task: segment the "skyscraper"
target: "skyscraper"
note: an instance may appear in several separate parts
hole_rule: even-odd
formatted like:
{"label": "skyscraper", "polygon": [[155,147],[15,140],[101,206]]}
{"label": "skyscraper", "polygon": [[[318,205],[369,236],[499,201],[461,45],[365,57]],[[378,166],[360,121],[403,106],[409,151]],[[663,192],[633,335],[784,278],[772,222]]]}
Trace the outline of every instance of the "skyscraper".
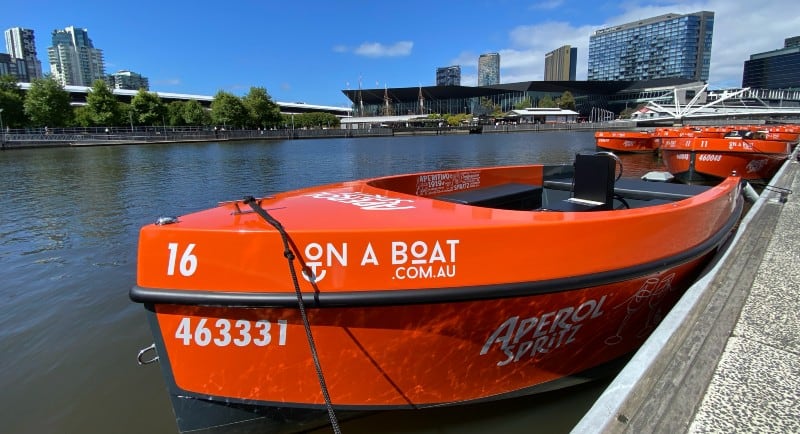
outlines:
{"label": "skyscraper", "polygon": [[460,66],[456,65],[455,66],[441,67],[437,68],[436,75],[436,86],[460,86],[461,80],[461,70]]}
{"label": "skyscraper", "polygon": [[487,53],[479,55],[478,66],[478,78],[477,85],[480,86],[492,85],[500,83],[500,55],[497,53]]}
{"label": "skyscraper", "polygon": [[588,59],[588,80],[647,80],[663,78],[683,78],[700,81],[708,82],[714,21],[714,12],[702,11],[685,15],[668,14],[602,29],[595,31],[590,37]]}
{"label": "skyscraper", "polygon": [[565,45],[550,52],[545,55],[545,62],[544,81],[561,81],[576,80],[577,48]]}
{"label": "skyscraper", "polygon": [[749,60],[744,62],[742,87],[746,87],[766,89],[800,89],[800,37],[785,38],[784,48],[751,55]]}
{"label": "skyscraper", "polygon": [[29,82],[33,79],[43,77],[42,68],[36,52],[34,30],[15,27],[4,31],[7,52],[12,59],[16,64],[16,73],[17,77],[20,82]]}
{"label": "skyscraper", "polygon": [[54,30],[52,34],[52,46],[48,48],[48,54],[51,72],[54,79],[64,85],[91,86],[96,79],[105,79],[104,63],[102,50],[94,48],[91,40],[88,36],[88,29],[78,29],[71,26],[61,30]]}

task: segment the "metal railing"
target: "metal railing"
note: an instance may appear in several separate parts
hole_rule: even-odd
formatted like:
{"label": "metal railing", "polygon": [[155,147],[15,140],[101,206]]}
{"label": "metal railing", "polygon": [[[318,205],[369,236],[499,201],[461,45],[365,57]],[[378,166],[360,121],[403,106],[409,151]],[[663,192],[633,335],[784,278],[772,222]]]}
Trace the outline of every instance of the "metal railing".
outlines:
{"label": "metal railing", "polygon": [[251,130],[215,129],[192,127],[155,127],[139,127],[135,128],[104,128],[8,129],[1,134],[3,148],[75,146],[107,145],[176,142],[294,139],[392,136],[392,130],[387,128],[375,128],[368,130],[348,130],[335,128],[325,129],[285,129],[273,130],[261,129]]}

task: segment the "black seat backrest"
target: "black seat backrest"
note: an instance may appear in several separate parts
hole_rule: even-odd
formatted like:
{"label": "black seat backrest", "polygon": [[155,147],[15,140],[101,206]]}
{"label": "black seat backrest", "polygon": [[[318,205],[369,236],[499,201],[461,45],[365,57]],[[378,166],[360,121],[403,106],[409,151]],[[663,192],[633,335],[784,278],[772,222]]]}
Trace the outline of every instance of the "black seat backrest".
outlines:
{"label": "black seat backrest", "polygon": [[574,164],[575,172],[574,176],[573,195],[574,198],[594,201],[605,203],[600,209],[612,209],[614,189],[616,161],[612,156],[601,153],[599,154],[577,154]]}

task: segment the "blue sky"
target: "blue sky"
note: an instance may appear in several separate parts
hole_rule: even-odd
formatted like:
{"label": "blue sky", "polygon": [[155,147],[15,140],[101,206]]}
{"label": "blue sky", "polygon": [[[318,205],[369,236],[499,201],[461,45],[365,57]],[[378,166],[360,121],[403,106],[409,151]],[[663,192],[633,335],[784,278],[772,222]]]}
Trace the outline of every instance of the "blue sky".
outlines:
{"label": "blue sky", "polygon": [[594,30],[672,12],[688,13],[706,10],[716,12],[709,82],[712,88],[740,87],[743,64],[750,54],[782,48],[785,38],[800,35],[800,8],[796,0],[626,1],[622,0],[462,1],[270,1],[230,0],[226,2],[150,0],[122,3],[104,1],[56,2],[33,0],[3,0],[0,16],[0,28],[22,27],[34,30],[44,73],[49,71],[47,52],[53,30],[73,26],[86,29],[96,48],[103,49],[107,73],[130,69],[149,78],[151,91],[211,95],[221,90],[244,96],[251,86],[265,87],[275,101],[341,106],[350,105],[342,89],[427,86],[434,85],[437,66],[462,65],[462,85],[476,85],[478,55],[495,51],[501,54],[501,79],[503,83],[543,79],[544,54],[566,43],[578,48],[577,79],[586,80],[589,36]]}

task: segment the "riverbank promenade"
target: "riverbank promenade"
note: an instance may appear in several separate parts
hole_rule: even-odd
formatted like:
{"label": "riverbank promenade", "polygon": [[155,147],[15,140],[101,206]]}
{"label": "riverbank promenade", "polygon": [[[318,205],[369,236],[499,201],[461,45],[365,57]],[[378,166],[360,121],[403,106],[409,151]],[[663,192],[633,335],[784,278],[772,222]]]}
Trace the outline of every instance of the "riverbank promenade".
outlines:
{"label": "riverbank promenade", "polygon": [[800,264],[800,173],[797,149],[791,159],[787,161],[744,218],[731,246],[710,271],[691,288],[573,430],[573,433],[728,433],[739,432],[800,433]]}
{"label": "riverbank promenade", "polygon": [[223,142],[275,140],[350,138],[405,136],[419,135],[423,136],[482,133],[547,132],[613,130],[635,128],[635,123],[631,122],[595,123],[522,124],[518,125],[489,125],[480,127],[460,126],[392,128],[382,127],[351,129],[332,128],[290,129],[223,129],[204,127],[146,127],[124,128],[118,127],[108,128],[96,127],[23,130],[19,129],[0,132],[0,149],[10,149],[61,147],[109,146],[152,144],[191,143],[202,142]]}

